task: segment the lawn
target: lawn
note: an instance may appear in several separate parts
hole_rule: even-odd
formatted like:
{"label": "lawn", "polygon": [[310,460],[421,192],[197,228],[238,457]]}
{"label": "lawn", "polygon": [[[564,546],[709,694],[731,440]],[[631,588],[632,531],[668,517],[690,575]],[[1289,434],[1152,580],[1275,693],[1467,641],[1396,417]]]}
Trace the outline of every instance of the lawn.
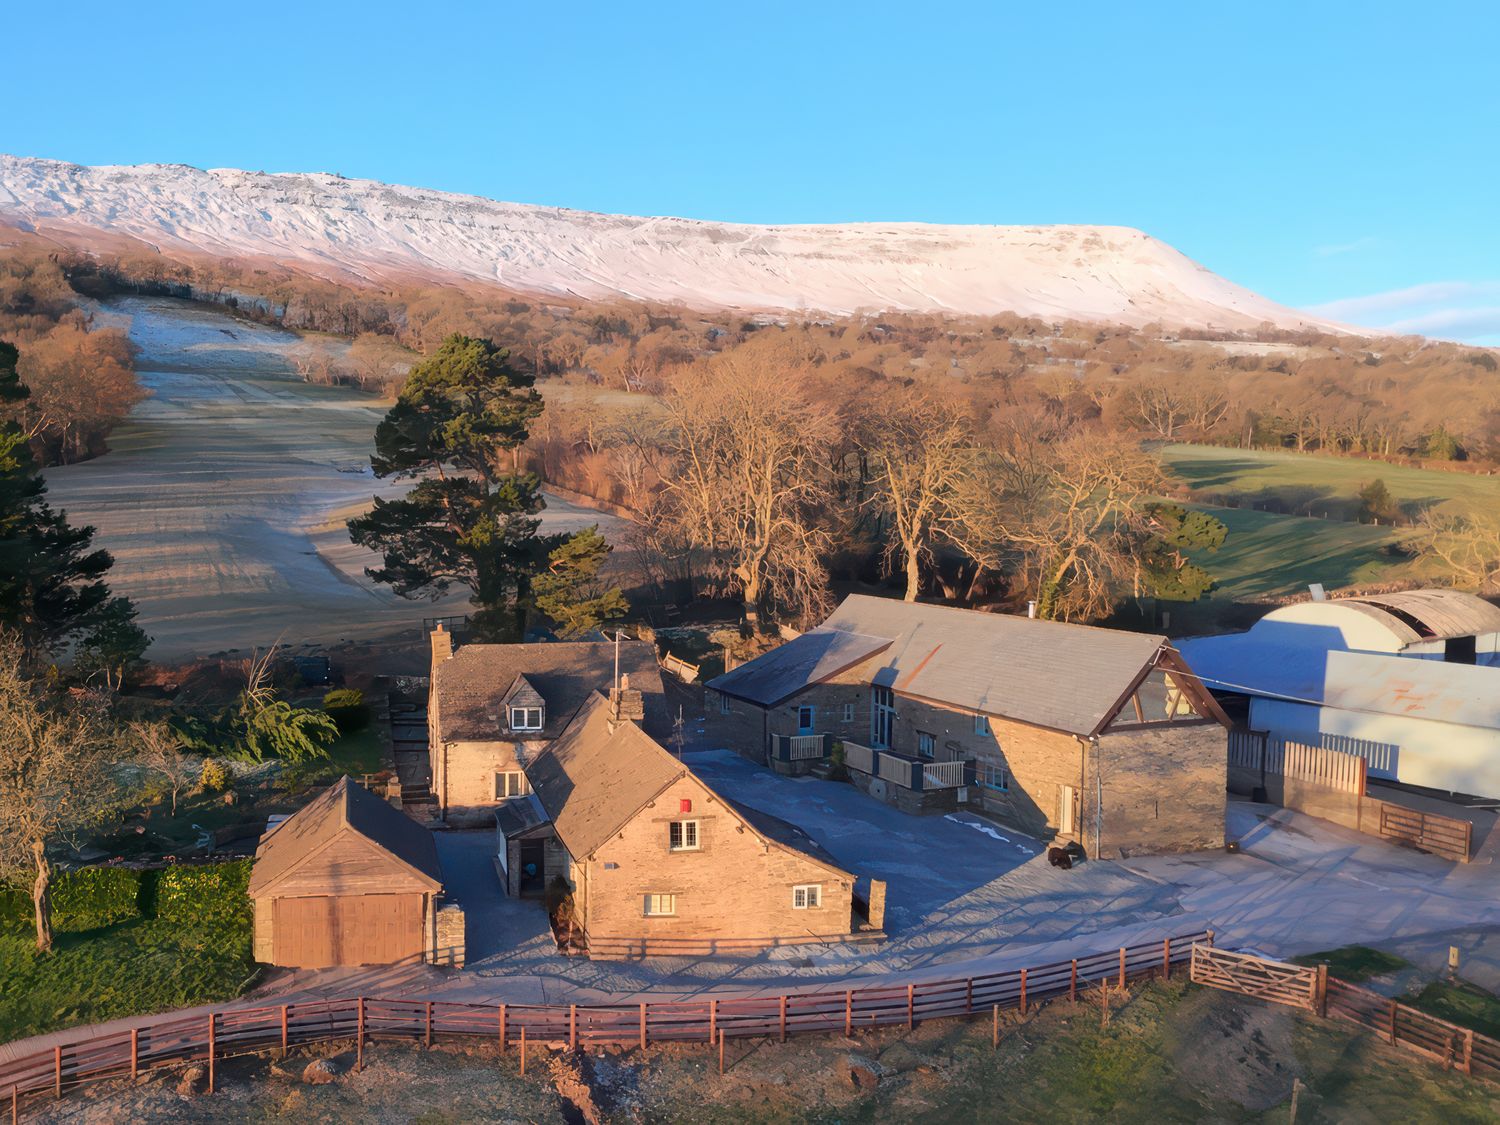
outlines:
{"label": "lawn", "polygon": [[1306,966],[1313,966],[1326,961],[1331,975],[1347,982],[1356,983],[1366,981],[1374,977],[1409,967],[1409,962],[1394,954],[1361,945],[1352,945],[1337,949],[1309,954],[1293,958],[1293,963]]}

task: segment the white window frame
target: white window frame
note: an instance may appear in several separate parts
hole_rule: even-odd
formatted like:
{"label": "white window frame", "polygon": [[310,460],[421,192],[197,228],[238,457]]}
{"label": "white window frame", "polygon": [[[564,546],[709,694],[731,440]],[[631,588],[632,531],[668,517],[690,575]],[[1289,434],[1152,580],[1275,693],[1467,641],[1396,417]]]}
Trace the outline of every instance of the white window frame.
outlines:
{"label": "white window frame", "polygon": [[[701,849],[701,823],[695,819],[669,821],[668,845],[671,853],[697,851]],[[674,845],[674,835],[680,842]]]}
{"label": "white window frame", "polygon": [[719,711],[721,715],[729,715],[732,713],[730,697],[725,693],[720,692],[719,695]]}
{"label": "white window frame", "polygon": [[844,702],[842,712],[842,721],[849,724],[855,720],[855,703],[851,702]]}
{"label": "white window frame", "polygon": [[[978,771],[980,784],[982,788],[998,792],[1008,793],[1010,788],[1009,783],[1011,779],[1008,767],[988,762],[980,761]],[[993,779],[997,777],[1001,780],[1002,784],[996,784]]]}
{"label": "white window frame", "polygon": [[672,917],[677,915],[677,893],[658,893],[646,893],[643,902],[643,917]]}
{"label": "white window frame", "polygon": [[[929,732],[917,731],[917,753],[919,757],[929,760],[935,760],[936,754],[936,735]],[[924,750],[924,741],[926,746]]]}
{"label": "white window frame", "polygon": [[974,734],[983,736],[991,734],[991,731],[988,716],[983,714],[975,714],[973,726]]}
{"label": "white window frame", "polygon": [[[797,723],[799,735],[807,735],[815,733],[816,715],[815,705],[797,705]],[[804,711],[808,717],[805,725],[802,718]]]}
{"label": "white window frame", "polygon": [[792,907],[797,910],[821,908],[821,884],[804,884],[792,886]]}
{"label": "white window frame", "polygon": [[[528,778],[523,770],[498,770],[496,774],[496,799],[506,799],[519,796],[525,796],[530,792]],[[512,788],[512,779],[516,780],[516,787]]]}
{"label": "white window frame", "polygon": [[[514,706],[509,709],[510,729],[514,731],[541,731],[544,726],[544,709],[540,707],[522,707]],[[534,725],[530,722],[529,718],[532,714],[536,716]],[[522,717],[518,723],[517,719],[518,715]]]}

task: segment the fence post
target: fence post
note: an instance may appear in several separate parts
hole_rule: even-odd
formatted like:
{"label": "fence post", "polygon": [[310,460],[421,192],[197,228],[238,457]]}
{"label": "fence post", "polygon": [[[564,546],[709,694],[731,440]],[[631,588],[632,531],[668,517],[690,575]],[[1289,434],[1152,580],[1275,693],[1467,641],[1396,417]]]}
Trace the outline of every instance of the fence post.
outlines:
{"label": "fence post", "polygon": [[58,1045],[54,1049],[55,1075],[55,1095],[58,1100],[62,1095],[62,1046]]}
{"label": "fence post", "polygon": [[1397,1020],[1398,1004],[1393,998],[1389,1003],[1388,1028],[1388,1035],[1389,1043],[1394,1047],[1397,1043]]}
{"label": "fence post", "polygon": [[1127,955],[1125,946],[1119,949],[1119,987],[1123,990],[1126,986],[1126,961]]}
{"label": "fence post", "polygon": [[845,1034],[846,1038],[852,1036],[852,990],[846,990],[845,1017]]}
{"label": "fence post", "polygon": [[281,1029],[281,1049],[285,1054],[289,1047],[289,1013],[287,1004],[282,1004],[280,1013]]}
{"label": "fence post", "polygon": [[992,1007],[992,1050],[998,1049],[999,1034],[998,1029],[998,1018],[999,1006],[996,1002]]}
{"label": "fence post", "polygon": [[1027,987],[1028,971],[1025,967],[1020,970],[1020,994],[1019,1001],[1020,1013],[1024,1016],[1027,1011]]}
{"label": "fence post", "polygon": [[362,996],[357,999],[357,1039],[356,1062],[355,1067],[356,1071],[362,1070],[362,1057],[364,1041],[365,1021],[365,1002]]}
{"label": "fence post", "polygon": [[[432,1045],[433,1025],[433,1002],[429,1000],[425,1002],[425,1014],[424,1043],[426,1048],[430,1049]],[[503,1020],[503,1006],[502,1008],[502,1022]],[[503,1032],[502,1034],[502,1044],[503,1042]]]}
{"label": "fence post", "polygon": [[1076,958],[1071,960],[1071,967],[1069,993],[1069,998],[1070,1002],[1076,1002],[1077,994],[1078,962]]}
{"label": "fence post", "polygon": [[1215,941],[1215,932],[1211,929],[1206,932],[1206,945],[1211,948],[1214,947]]}
{"label": "fence post", "polygon": [[915,986],[912,982],[907,985],[907,1025],[909,1030],[914,1027],[914,992]]}
{"label": "fence post", "polygon": [[13,1084],[12,1088],[11,1109],[12,1125],[18,1125],[19,1119],[19,1088],[18,1084]]}
{"label": "fence post", "polygon": [[711,1045],[717,1037],[717,1000],[711,998],[709,1012],[709,1036]]}
{"label": "fence post", "polygon": [[507,1049],[507,1013],[506,1004],[499,1004],[497,1015],[497,1032],[499,1053],[503,1056]]}
{"label": "fence post", "polygon": [[139,1028],[131,1028],[131,1055],[130,1070],[132,1082],[138,1077],[139,1067]]}
{"label": "fence post", "polygon": [[1171,966],[1170,937],[1163,939],[1162,964],[1163,980],[1170,980]]}
{"label": "fence post", "polygon": [[570,1050],[577,1050],[577,1004],[571,1004],[569,1010],[569,1046]]}
{"label": "fence post", "polygon": [[645,1050],[647,1046],[647,1024],[648,1012],[646,1003],[642,1002],[639,1007],[639,1044],[641,1049]]}
{"label": "fence post", "polygon": [[208,1091],[211,1095],[215,1089],[216,1025],[216,1014],[210,1011],[208,1018]]}
{"label": "fence post", "polygon": [[973,978],[971,977],[966,979],[966,1014],[972,1014],[973,1010]]}
{"label": "fence post", "polygon": [[787,997],[784,993],[780,998],[779,1010],[780,1032],[780,1041],[785,1043],[787,1035]]}
{"label": "fence post", "polygon": [[1315,982],[1315,1009],[1319,1018],[1327,1018],[1328,962],[1320,962],[1317,968]]}
{"label": "fence post", "polygon": [[520,1034],[520,1075],[524,1078],[526,1071],[526,1025],[523,1023]]}
{"label": "fence post", "polygon": [[1474,1035],[1474,1031],[1470,1030],[1466,1030],[1464,1034],[1463,1059],[1464,1074],[1472,1076],[1472,1066]]}
{"label": "fence post", "polygon": [[719,1059],[719,1072],[721,1076],[724,1072],[725,1054],[725,1037],[724,1033],[721,1029],[718,1033]]}

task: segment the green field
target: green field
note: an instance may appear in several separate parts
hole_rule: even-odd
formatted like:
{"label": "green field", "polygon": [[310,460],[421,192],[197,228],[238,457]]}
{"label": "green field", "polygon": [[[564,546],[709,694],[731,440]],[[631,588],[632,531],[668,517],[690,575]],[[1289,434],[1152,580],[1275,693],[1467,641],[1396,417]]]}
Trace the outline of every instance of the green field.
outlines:
{"label": "green field", "polygon": [[1220,518],[1230,530],[1224,546],[1215,553],[1192,553],[1193,560],[1219,579],[1216,597],[1244,600],[1295,593],[1316,581],[1330,589],[1402,579],[1423,580],[1425,570],[1399,549],[1413,534],[1407,529],[1355,523],[1360,487],[1381,478],[1410,518],[1430,506],[1456,515],[1500,511],[1500,477],[1424,470],[1365,461],[1301,454],[1176,444],[1159,449],[1165,467],[1192,489],[1196,505]]}

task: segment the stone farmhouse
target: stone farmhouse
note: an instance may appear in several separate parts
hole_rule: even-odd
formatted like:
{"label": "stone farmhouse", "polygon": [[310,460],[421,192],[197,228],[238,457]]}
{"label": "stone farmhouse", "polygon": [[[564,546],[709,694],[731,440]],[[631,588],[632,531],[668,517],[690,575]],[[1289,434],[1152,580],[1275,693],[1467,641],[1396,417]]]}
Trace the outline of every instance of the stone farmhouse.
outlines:
{"label": "stone farmhouse", "polygon": [[855,595],[848,597],[821,626],[707,683],[705,736],[784,773],[805,773],[838,751],[854,783],[874,797],[912,813],[940,813],[967,807],[1043,839],[1075,843],[1097,858],[1185,851],[1223,846],[1229,720],[1164,637]]}
{"label": "stone farmhouse", "polygon": [[509,893],[520,894],[562,877],[571,892],[569,935],[573,947],[597,958],[708,954],[797,944],[881,937],[884,884],[871,884],[872,912],[855,894],[856,879],[803,831],[772,816],[733,803],[715,792],[629,718],[632,691],[608,699],[597,693],[584,703],[564,733],[527,762],[530,792],[507,800],[497,812],[497,864]]}
{"label": "stone farmhouse", "polygon": [[639,694],[642,711],[639,717],[649,732],[665,739],[670,723],[654,646],[640,641],[512,644],[465,644],[455,649],[453,635],[440,627],[431,634],[431,671],[427,717],[431,786],[442,819],[456,826],[489,825],[498,804],[528,792],[526,766],[566,729],[580,708],[593,694],[611,692],[617,680]]}

